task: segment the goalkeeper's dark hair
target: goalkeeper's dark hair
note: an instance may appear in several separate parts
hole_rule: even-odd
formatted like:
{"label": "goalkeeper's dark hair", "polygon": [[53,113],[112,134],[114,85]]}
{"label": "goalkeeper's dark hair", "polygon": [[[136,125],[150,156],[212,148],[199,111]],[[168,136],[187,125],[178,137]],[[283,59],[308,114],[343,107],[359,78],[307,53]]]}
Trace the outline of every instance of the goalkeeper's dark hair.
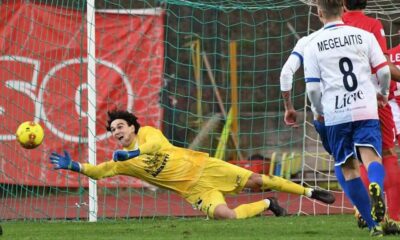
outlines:
{"label": "goalkeeper's dark hair", "polygon": [[319,8],[323,13],[325,18],[327,18],[341,16],[343,12],[343,0],[317,0],[317,4]]}
{"label": "goalkeeper's dark hair", "polygon": [[117,110],[107,111],[108,117],[106,129],[111,132],[111,124],[114,120],[118,119],[122,119],[126,121],[128,124],[128,126],[130,126],[134,125],[135,129],[135,134],[137,134],[140,128],[140,125],[138,121],[137,120],[138,118],[133,114],[127,111],[119,110],[115,109]]}
{"label": "goalkeeper's dark hair", "polygon": [[349,10],[362,10],[366,8],[367,4],[367,0],[344,0],[344,6]]}

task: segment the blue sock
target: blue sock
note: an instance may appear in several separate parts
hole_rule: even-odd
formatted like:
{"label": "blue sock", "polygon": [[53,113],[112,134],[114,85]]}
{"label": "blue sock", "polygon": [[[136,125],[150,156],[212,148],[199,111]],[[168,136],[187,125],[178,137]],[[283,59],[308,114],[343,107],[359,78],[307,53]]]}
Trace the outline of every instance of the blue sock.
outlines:
{"label": "blue sock", "polygon": [[368,176],[369,180],[372,184],[372,182],[377,182],[381,189],[381,191],[383,191],[383,187],[385,172],[384,168],[382,164],[378,162],[372,162],[368,167]]}
{"label": "blue sock", "polygon": [[360,177],[354,179],[346,181],[347,188],[348,192],[348,196],[356,207],[365,221],[366,221],[369,228],[370,229],[377,225],[372,218],[371,213],[371,208],[369,196],[365,186],[364,186]]}
{"label": "blue sock", "polygon": [[355,205],[354,204],[351,198],[349,198],[349,193],[348,190],[345,178],[344,177],[341,166],[335,166],[335,174],[340,185],[347,198],[350,200],[353,205]]}

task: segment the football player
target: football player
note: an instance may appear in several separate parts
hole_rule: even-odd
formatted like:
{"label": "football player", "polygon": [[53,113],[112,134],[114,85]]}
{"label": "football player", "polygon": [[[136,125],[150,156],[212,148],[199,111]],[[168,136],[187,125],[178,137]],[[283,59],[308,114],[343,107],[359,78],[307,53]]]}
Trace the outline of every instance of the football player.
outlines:
{"label": "football player", "polygon": [[107,129],[124,150],[116,150],[113,155],[113,159],[97,165],[92,165],[88,163],[81,163],[72,160],[67,152],[63,154],[51,153],[50,160],[55,169],[66,169],[81,173],[93,179],[100,179],[120,175],[136,177],[157,186],[176,192],[191,204],[211,218],[220,219],[239,219],[252,217],[261,213],[266,210],[270,210],[277,216],[282,216],[286,214],[286,210],[280,206],[275,198],[267,198],[259,201],[240,205],[233,209],[226,205],[225,194],[236,194],[245,188],[258,189],[269,189],[306,196],[331,205],[335,200],[334,195],[328,191],[309,188],[300,185],[280,177],[258,174],[237,166],[212,157],[205,153],[175,146],[171,144],[161,131],[150,126],[140,126],[136,116],[126,111],[115,110],[108,113],[108,124]]}
{"label": "football player", "polygon": [[[384,188],[386,195],[388,207],[388,213],[390,218],[396,221],[400,221],[400,186],[399,181],[400,169],[398,163],[398,157],[395,148],[395,125],[391,107],[388,103],[387,105],[378,109],[380,123],[382,135],[382,161],[386,173],[384,183]],[[360,28],[373,34],[377,40],[381,49],[388,59],[388,53],[384,29],[381,22],[375,18],[369,17],[364,14],[364,11],[367,5],[367,0],[344,0],[344,4],[345,12],[342,19],[345,24],[359,28]],[[400,82],[400,70],[388,61],[392,79]],[[361,176],[365,186],[369,185],[366,169],[361,166]]]}
{"label": "football player", "polygon": [[[313,107],[313,113],[324,116],[329,146],[335,161],[335,166],[340,166],[344,176],[349,197],[367,223],[372,236],[383,236],[383,230],[379,224],[385,216],[385,205],[383,195],[383,184],[385,172],[381,159],[382,141],[377,108],[385,106],[388,100],[390,72],[386,59],[374,36],[363,30],[345,25],[342,20],[343,8],[343,0],[317,0],[319,18],[324,24],[323,30],[306,45],[304,57],[305,61],[304,67],[307,93]],[[360,178],[358,161],[362,162],[368,171],[368,176],[370,181],[369,194],[372,202],[370,206],[368,194]],[[371,68],[376,72],[379,83],[379,91],[377,98],[376,89],[371,78]]]}

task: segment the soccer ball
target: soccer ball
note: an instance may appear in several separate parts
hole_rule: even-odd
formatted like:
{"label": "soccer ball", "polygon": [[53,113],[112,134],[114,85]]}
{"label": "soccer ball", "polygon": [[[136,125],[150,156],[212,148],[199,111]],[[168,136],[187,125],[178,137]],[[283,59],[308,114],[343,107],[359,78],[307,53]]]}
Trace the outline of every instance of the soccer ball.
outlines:
{"label": "soccer ball", "polygon": [[16,132],[16,138],[18,142],[19,142],[21,146],[27,149],[32,149],[38,147],[42,142],[44,137],[44,133],[43,129],[38,123],[31,121],[27,121],[20,124]]}

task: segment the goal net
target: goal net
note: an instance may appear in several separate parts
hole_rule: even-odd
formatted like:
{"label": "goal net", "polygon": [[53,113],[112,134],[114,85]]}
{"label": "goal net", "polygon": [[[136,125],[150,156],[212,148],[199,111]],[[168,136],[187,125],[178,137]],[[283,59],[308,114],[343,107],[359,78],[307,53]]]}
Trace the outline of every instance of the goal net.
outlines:
{"label": "goal net", "polygon": [[[137,115],[141,124],[159,127],[174,145],[201,151],[259,173],[278,175],[304,185],[332,190],[337,196],[337,202],[329,207],[306,198],[277,192],[245,192],[236,196],[226,196],[230,207],[275,195],[289,212],[309,215],[351,212],[351,206],[342,194],[333,173],[333,161],[323,149],[311,122],[310,108],[305,97],[302,70],[296,74],[292,94],[295,107],[298,111],[300,128],[286,127],[283,122],[284,111],[279,86],[279,76],[281,68],[299,37],[304,36],[321,27],[315,12],[315,7],[308,1],[270,0],[234,1],[212,0],[192,1],[164,0],[96,0],[94,6],[86,5],[91,1],[0,0],[0,34],[0,164],[0,219],[87,219],[92,211],[89,205],[96,203],[96,218],[119,218],[169,216],[192,217],[205,217],[177,195],[134,178],[123,176],[100,180],[93,186],[98,193],[89,191],[90,182],[87,177],[68,171],[54,171],[48,160],[51,152],[69,151],[73,159],[83,163],[94,157],[97,164],[111,159],[112,152],[119,148],[105,129],[107,111],[117,108],[127,109]],[[368,14],[381,19],[384,24],[390,47],[399,43],[400,7],[396,0],[369,1]],[[15,131],[21,122],[36,121],[45,129],[45,138],[42,145],[32,150],[23,149],[15,140]],[[94,18],[87,19],[91,10],[95,11]]]}

